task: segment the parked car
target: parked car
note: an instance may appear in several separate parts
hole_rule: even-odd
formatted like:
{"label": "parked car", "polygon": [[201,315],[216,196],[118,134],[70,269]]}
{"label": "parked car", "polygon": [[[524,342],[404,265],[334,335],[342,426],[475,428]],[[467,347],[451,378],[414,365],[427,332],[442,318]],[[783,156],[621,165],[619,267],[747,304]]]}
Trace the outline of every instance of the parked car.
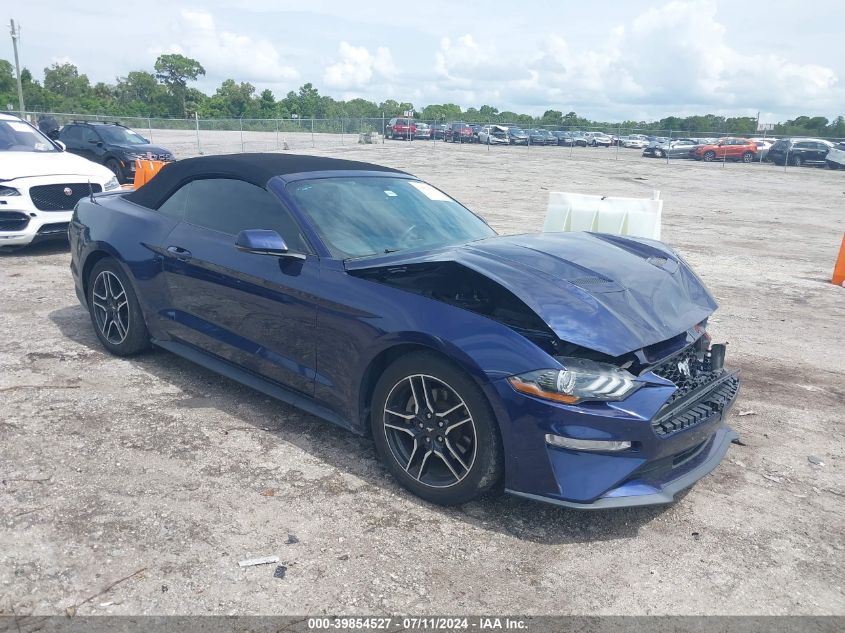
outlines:
{"label": "parked car", "polygon": [[390,139],[413,140],[416,133],[416,122],[412,119],[400,117],[395,117],[390,119],[385,128],[385,138]]}
{"label": "parked car", "polygon": [[525,131],[518,127],[512,126],[508,128],[509,143],[513,145],[517,145],[521,144],[526,145],[528,144],[528,135]]}
{"label": "parked car", "polygon": [[113,172],[120,183],[133,182],[135,174],[136,160],[149,158],[161,161],[170,161],[174,159],[173,153],[164,147],[152,144],[140,134],[118,123],[76,121],[63,126],[59,132],[59,140],[63,142],[69,152],[103,165]]}
{"label": "parked car", "polygon": [[753,138],[750,141],[754,142],[757,147],[757,155],[756,160],[766,161],[769,150],[774,142],[767,139]]}
{"label": "parked car", "polygon": [[415,128],[414,138],[417,139],[429,140],[431,135],[431,131],[430,127],[427,123],[421,122],[415,122]]}
{"label": "parked car", "polygon": [[509,144],[508,131],[508,127],[497,125],[490,125],[482,127],[478,136],[480,143],[489,144]]}
{"label": "parked car", "polygon": [[73,208],[79,199],[93,192],[115,189],[120,186],[113,173],[103,166],[66,152],[62,142],[53,140],[25,121],[12,115],[0,114],[0,249],[5,251],[42,241],[67,239],[67,228]]}
{"label": "parked car", "polygon": [[748,139],[742,138],[729,138],[721,138],[715,143],[700,145],[694,148],[692,157],[698,160],[702,160],[708,162],[718,159],[723,160],[732,160],[746,162],[752,162],[756,157],[757,145]]}
{"label": "parked car", "polygon": [[574,146],[580,146],[587,147],[590,142],[586,136],[584,132],[578,131],[573,131],[569,133],[573,141]]}
{"label": "parked car", "polygon": [[644,149],[642,155],[646,157],[664,158],[668,156],[670,158],[691,158],[694,150],[698,146],[698,142],[693,139],[675,139],[661,144],[651,144]]}
{"label": "parked car", "polygon": [[551,133],[557,140],[558,145],[570,146],[573,142],[572,137],[569,132],[565,132],[561,130],[555,130]]}
{"label": "parked car", "polygon": [[438,139],[445,139],[445,133],[448,126],[444,124],[435,124],[430,126],[430,138],[435,140]]}
{"label": "parked car", "polygon": [[624,137],[622,142],[622,146],[627,148],[644,149],[649,146],[649,142],[644,135],[629,135],[631,136]]}
{"label": "parked car", "polygon": [[542,130],[536,129],[525,130],[529,140],[530,145],[546,145],[546,138]]}
{"label": "parked car", "polygon": [[825,165],[828,153],[833,146],[831,142],[821,139],[803,138],[780,139],[768,149],[767,159],[778,165],[788,164],[797,166],[808,165]]}
{"label": "parked car", "polygon": [[473,135],[472,128],[467,123],[459,122],[452,122],[447,128],[445,134],[445,140],[455,143],[472,143],[473,139]]}
{"label": "parked car", "polygon": [[472,133],[473,141],[478,142],[479,138],[479,134],[481,130],[484,126],[481,124],[470,124],[470,129],[471,127]]}
{"label": "parked car", "polygon": [[612,142],[611,137],[601,132],[585,132],[584,137],[588,145],[594,147],[610,147]]}
{"label": "parked car", "polygon": [[538,130],[543,137],[544,141],[543,140],[544,145],[557,145],[557,138],[549,130],[543,129]]}
{"label": "parked car", "polygon": [[706,327],[717,303],[683,259],[661,242],[584,232],[499,236],[479,217],[436,188],[406,173],[366,163],[287,153],[195,157],[167,165],[148,183],[132,193],[117,192],[79,201],[70,227],[71,271],[77,295],[103,348],[120,357],[140,353],[153,344],[356,433],[372,437],[377,454],[397,482],[431,503],[463,504],[494,487],[522,497],[580,509],[663,504],[717,467],[737,436],[724,421],[740,387],[737,373],[724,366],[725,345],[712,344]]}
{"label": "parked car", "polygon": [[845,143],[840,143],[832,148],[831,148],[826,157],[826,163],[830,169],[845,169]]}

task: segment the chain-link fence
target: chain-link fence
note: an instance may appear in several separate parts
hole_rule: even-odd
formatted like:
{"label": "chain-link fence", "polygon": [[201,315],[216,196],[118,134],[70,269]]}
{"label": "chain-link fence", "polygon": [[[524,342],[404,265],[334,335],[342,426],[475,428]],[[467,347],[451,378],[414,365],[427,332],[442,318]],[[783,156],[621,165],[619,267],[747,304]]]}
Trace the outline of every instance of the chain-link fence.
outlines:
{"label": "chain-link fence", "polygon": [[[60,126],[76,121],[102,121],[119,123],[133,129],[154,144],[165,147],[178,158],[207,154],[317,149],[325,150],[362,143],[381,145],[401,140],[428,142],[433,153],[441,143],[486,145],[485,151],[533,151],[555,145],[573,157],[596,157],[620,160],[642,156],[645,146],[681,139],[709,142],[728,137],[777,139],[775,135],[722,130],[718,131],[662,130],[616,126],[589,127],[491,122],[466,123],[472,128],[472,134],[450,134],[450,121],[413,119],[418,129],[412,134],[407,126],[391,127],[390,122],[397,117],[322,119],[314,118],[270,119],[224,118],[203,119],[198,117],[185,119],[49,113]],[[500,144],[491,139],[485,143],[482,128],[488,125],[522,129],[525,135]],[[656,157],[669,161],[680,158],[689,158],[682,152],[656,152]],[[27,112],[30,122],[36,123],[41,113]],[[757,162],[763,161],[764,153],[759,151],[754,157]],[[724,162],[729,158],[726,152],[716,160]],[[608,151],[585,152],[584,149]]]}

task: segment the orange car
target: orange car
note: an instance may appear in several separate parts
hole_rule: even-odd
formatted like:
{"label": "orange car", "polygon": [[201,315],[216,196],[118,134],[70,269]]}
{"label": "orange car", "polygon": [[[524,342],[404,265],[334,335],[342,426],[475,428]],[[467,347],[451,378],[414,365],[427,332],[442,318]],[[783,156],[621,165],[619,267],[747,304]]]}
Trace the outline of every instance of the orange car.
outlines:
{"label": "orange car", "polygon": [[731,138],[720,139],[717,143],[698,146],[692,153],[692,157],[698,160],[702,160],[709,162],[717,159],[721,160],[726,159],[740,161],[748,163],[756,159],[757,151],[757,147],[754,142],[743,138]]}

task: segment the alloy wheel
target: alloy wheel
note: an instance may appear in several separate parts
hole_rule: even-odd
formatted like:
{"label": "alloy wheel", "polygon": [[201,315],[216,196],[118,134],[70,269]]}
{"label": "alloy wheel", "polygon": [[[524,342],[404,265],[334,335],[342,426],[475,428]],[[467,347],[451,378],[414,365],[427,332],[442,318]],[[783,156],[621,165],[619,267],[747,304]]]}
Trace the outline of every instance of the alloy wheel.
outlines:
{"label": "alloy wheel", "polygon": [[96,324],[104,338],[109,342],[115,345],[120,345],[126,339],[129,329],[129,305],[126,291],[117,275],[108,270],[104,270],[96,278],[92,291],[92,300]]}
{"label": "alloy wheel", "polygon": [[477,438],[475,423],[467,405],[455,390],[442,380],[430,375],[416,374],[404,378],[395,384],[388,394],[383,411],[383,428],[388,447],[394,459],[408,474],[422,484],[434,488],[448,488],[461,482],[472,470],[476,458]]}

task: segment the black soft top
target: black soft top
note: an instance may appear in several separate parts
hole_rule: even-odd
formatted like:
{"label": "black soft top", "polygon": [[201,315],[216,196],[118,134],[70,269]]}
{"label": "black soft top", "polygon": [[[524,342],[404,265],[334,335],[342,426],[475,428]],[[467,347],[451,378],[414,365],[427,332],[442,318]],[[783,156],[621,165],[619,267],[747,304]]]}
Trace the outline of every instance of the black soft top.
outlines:
{"label": "black soft top", "polygon": [[401,171],[364,162],[305,155],[269,153],[243,153],[238,154],[207,156],[186,159],[166,164],[155,177],[137,190],[125,196],[128,201],[155,210],[177,189],[191,180],[206,178],[230,178],[248,182],[263,188],[273,176],[306,172],[351,170],[402,173]]}

